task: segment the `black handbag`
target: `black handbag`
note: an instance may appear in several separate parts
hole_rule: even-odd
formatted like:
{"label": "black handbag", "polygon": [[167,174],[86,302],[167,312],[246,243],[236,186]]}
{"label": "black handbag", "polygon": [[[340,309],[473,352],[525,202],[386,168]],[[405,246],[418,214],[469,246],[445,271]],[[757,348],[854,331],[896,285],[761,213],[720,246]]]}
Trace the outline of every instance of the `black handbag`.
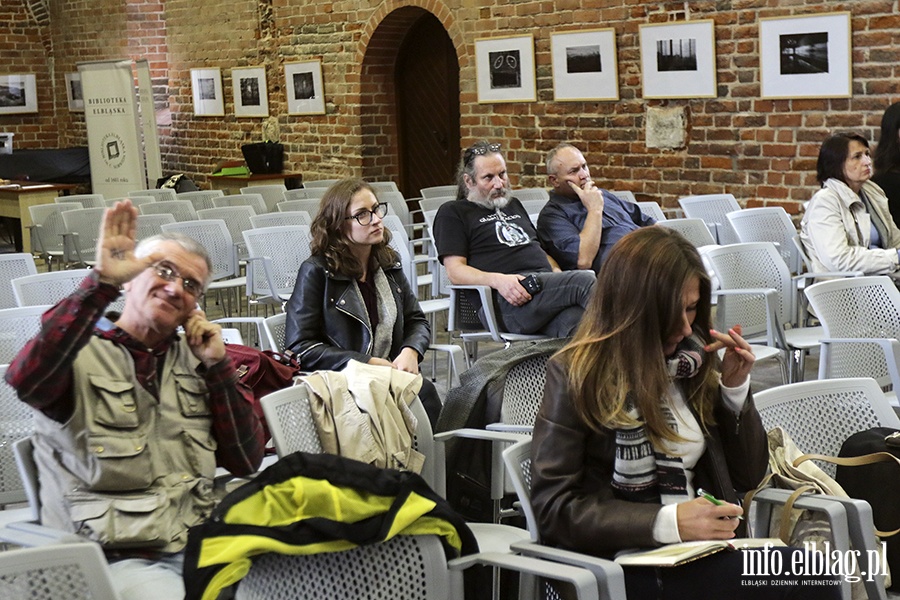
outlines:
{"label": "black handbag", "polygon": [[257,143],[246,144],[241,146],[242,153],[250,171],[255,174],[266,174],[281,173],[283,170],[284,152],[284,147],[282,143],[266,142],[259,142]]}

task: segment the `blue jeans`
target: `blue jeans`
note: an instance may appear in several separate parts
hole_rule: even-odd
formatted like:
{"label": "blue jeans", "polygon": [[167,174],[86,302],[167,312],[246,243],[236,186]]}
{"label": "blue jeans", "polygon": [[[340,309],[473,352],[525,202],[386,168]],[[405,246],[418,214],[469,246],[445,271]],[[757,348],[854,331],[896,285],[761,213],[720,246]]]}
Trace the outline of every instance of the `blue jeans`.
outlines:
{"label": "blue jeans", "polygon": [[587,270],[535,273],[543,285],[543,289],[532,297],[529,302],[521,306],[513,306],[498,294],[494,294],[502,329],[511,333],[532,334],[540,334],[559,338],[571,336],[579,323],[590,298],[596,279],[595,272]]}

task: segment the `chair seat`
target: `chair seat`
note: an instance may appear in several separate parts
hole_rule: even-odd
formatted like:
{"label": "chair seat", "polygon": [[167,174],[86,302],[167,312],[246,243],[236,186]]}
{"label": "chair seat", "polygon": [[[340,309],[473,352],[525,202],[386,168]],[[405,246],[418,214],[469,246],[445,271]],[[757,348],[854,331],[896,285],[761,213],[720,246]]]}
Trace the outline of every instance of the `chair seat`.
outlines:
{"label": "chair seat", "polygon": [[435,298],[437,299],[424,300],[420,300],[419,303],[421,309],[426,315],[449,310],[450,306],[450,298]]}
{"label": "chair seat", "polygon": [[785,337],[788,343],[792,348],[806,350],[818,347],[822,338],[826,337],[823,326],[816,326],[814,327],[805,327],[785,330]]}
{"label": "chair seat", "polygon": [[214,281],[209,284],[207,291],[221,290],[236,287],[246,286],[247,280],[246,276],[231,278]]}

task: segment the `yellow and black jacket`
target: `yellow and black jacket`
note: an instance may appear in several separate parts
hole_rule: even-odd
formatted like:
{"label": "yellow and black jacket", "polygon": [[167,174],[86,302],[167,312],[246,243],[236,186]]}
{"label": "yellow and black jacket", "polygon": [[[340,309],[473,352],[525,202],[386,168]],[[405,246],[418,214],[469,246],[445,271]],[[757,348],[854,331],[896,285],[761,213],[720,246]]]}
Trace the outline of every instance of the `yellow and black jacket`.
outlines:
{"label": "yellow and black jacket", "polygon": [[207,521],[189,531],[184,566],[186,600],[216,599],[220,591],[239,581],[249,570],[254,556],[271,552],[286,554],[311,554],[346,550],[357,546],[382,542],[398,535],[435,534],[441,536],[449,559],[477,551],[477,542],[461,517],[416,474],[380,468],[334,455],[297,453],[283,458],[246,484],[226,496]]}

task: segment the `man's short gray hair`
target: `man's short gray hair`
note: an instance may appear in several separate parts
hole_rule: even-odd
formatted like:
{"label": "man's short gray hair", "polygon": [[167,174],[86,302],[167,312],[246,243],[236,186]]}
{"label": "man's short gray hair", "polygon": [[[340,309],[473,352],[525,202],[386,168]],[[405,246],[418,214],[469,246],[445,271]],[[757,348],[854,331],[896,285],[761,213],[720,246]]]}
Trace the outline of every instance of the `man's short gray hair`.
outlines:
{"label": "man's short gray hair", "polygon": [[153,247],[162,242],[172,242],[178,245],[187,252],[200,258],[205,262],[208,273],[203,283],[205,289],[208,284],[213,271],[213,265],[208,252],[204,246],[192,238],[180,233],[172,232],[163,232],[141,240],[137,245],[134,255],[140,258],[145,257],[151,254]]}
{"label": "man's short gray hair", "polygon": [[557,166],[555,163],[558,153],[563,149],[570,148],[577,150],[579,149],[570,143],[561,143],[548,152],[545,161],[545,165],[548,176],[551,175],[555,175]]}

